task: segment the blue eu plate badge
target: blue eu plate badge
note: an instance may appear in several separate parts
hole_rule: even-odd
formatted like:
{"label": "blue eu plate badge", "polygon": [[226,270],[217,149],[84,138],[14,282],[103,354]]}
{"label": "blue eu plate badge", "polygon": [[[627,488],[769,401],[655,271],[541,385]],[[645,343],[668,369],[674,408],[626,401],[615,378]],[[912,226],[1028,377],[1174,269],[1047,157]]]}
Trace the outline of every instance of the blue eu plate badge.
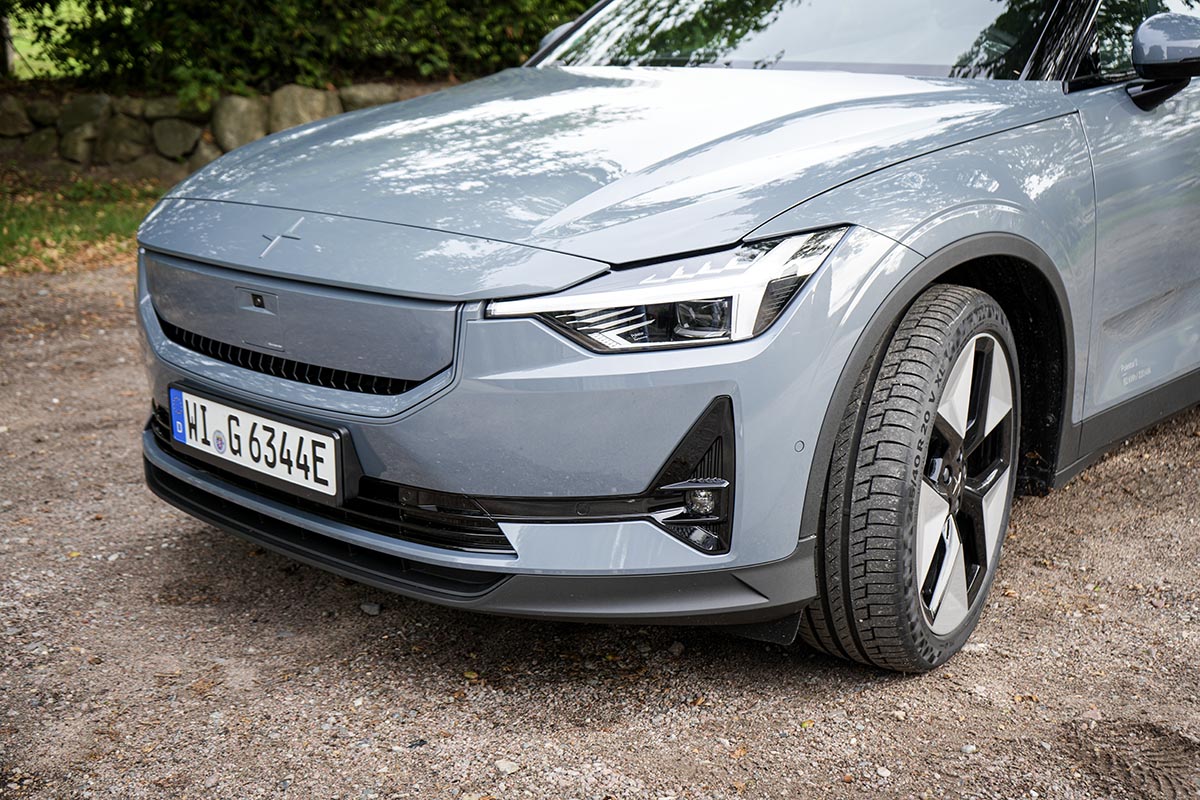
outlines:
{"label": "blue eu plate badge", "polygon": [[177,441],[186,444],[187,440],[185,432],[185,415],[183,394],[179,389],[170,388],[170,406],[173,438]]}

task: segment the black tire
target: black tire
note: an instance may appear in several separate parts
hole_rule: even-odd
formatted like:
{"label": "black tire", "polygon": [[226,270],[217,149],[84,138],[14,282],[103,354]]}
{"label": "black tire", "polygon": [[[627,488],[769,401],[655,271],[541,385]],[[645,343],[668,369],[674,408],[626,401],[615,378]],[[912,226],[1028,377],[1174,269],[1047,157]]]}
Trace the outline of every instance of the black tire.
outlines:
{"label": "black tire", "polygon": [[[806,612],[800,635],[807,644],[824,652],[881,668],[905,672],[923,672],[941,665],[962,647],[976,626],[994,576],[1012,500],[1020,425],[1019,376],[1015,345],[1007,318],[993,298],[975,289],[939,284],[922,293],[902,318],[890,340],[881,344],[858,380],[836,436],[817,547],[817,581],[821,596]],[[947,511],[941,534],[930,537],[943,502]],[[1010,411],[1004,414],[1003,377],[1009,378]],[[964,391],[971,401],[962,412]],[[997,343],[1004,357],[995,356]]]}

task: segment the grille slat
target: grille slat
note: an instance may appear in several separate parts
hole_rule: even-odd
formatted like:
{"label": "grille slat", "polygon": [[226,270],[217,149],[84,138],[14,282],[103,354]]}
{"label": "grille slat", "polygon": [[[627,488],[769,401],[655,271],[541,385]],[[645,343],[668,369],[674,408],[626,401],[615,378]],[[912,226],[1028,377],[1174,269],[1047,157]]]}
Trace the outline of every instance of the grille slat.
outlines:
{"label": "grille slat", "polygon": [[[461,508],[446,510],[405,502],[404,495],[415,491],[390,482],[365,477],[360,480],[359,495],[346,501],[342,507],[326,506],[227,472],[174,449],[171,444],[169,412],[158,405],[152,419],[151,428],[161,447],[183,462],[231,484],[252,490],[256,494],[310,514],[402,540],[443,548],[476,552],[509,553],[515,552],[497,523],[481,509],[478,514],[465,513],[464,509],[470,501],[464,498],[458,498]],[[430,493],[449,502],[455,496]]]}
{"label": "grille slat", "polygon": [[159,323],[167,339],[185,348],[222,362],[279,378],[338,390],[377,395],[400,395],[412,389],[418,382],[383,376],[346,371],[318,365],[309,364],[215,340],[176,326],[159,316]]}

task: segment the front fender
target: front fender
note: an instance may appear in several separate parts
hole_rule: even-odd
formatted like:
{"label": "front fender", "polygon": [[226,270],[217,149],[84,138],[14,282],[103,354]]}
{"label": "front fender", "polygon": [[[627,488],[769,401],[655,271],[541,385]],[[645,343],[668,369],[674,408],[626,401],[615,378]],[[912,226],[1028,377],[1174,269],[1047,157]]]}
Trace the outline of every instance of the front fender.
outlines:
{"label": "front fender", "polygon": [[[1031,260],[1059,290],[1065,328],[1072,333],[1067,346],[1075,364],[1086,366],[1095,260],[1096,228],[1094,181],[1088,148],[1078,117],[1072,114],[989,136],[901,163],[825,193],[770,220],[752,234],[754,239],[851,221],[882,234],[927,257],[974,237],[1001,234],[1031,245],[1010,253],[998,238],[992,251],[973,249],[974,256],[1005,255]],[[1081,368],[1072,376],[1070,420],[1078,424],[1083,406],[1084,372]],[[1042,254],[1034,260],[1028,253]]]}
{"label": "front fender", "polygon": [[[820,519],[820,504],[813,499],[822,497],[837,427],[857,379],[871,359],[877,343],[885,341],[903,313],[922,291],[955,267],[980,258],[1002,256],[1019,259],[1035,266],[1053,289],[1063,316],[1068,384],[1067,418],[1078,424],[1083,405],[1084,377],[1086,365],[1095,256],[1095,206],[1091,161],[1077,116],[1070,115],[990,136],[907,161],[829,191],[774,218],[751,234],[755,239],[850,222],[889,237],[922,257],[919,264],[904,270],[877,269],[865,274],[848,276],[855,299],[846,305],[845,329],[859,332],[857,342],[840,375],[813,459],[804,514],[804,530],[814,530]],[[1063,439],[1061,452],[1071,454],[1075,444]],[[1072,426],[1064,424],[1062,437],[1070,437]]]}

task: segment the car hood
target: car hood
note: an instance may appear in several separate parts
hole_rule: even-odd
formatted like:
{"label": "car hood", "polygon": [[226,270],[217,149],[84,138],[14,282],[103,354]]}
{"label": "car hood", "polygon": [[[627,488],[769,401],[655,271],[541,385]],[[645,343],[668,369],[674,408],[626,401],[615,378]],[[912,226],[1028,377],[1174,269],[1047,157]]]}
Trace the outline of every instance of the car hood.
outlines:
{"label": "car hood", "polygon": [[177,186],[169,197],[269,207],[381,222],[551,250],[615,265],[732,244],[777,214],[835,186],[920,154],[1071,111],[1058,84],[940,79],[852,73],[715,69],[542,68],[513,70],[418,99],[332,118],[266,138],[229,154]]}

